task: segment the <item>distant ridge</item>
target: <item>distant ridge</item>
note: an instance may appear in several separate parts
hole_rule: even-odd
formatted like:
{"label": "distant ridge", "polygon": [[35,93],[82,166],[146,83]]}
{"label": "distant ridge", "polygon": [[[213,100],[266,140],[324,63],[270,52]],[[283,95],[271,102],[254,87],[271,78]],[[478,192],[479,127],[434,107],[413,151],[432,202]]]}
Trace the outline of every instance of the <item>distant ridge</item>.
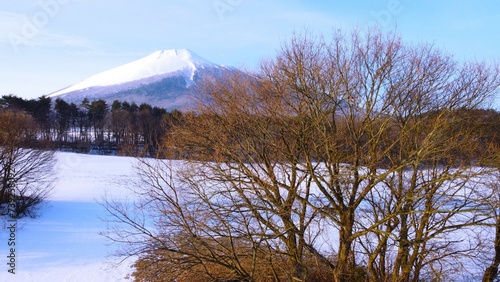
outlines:
{"label": "distant ridge", "polygon": [[94,75],[82,81],[47,95],[53,99],[60,98],[68,102],[79,103],[85,98],[91,100],[102,99],[110,103],[114,100],[128,101],[138,103],[147,103],[169,109],[185,109],[189,103],[189,96],[193,86],[198,80],[207,75],[214,76],[221,76],[224,72],[235,71],[233,68],[215,64],[187,49],[175,49],[171,50],[160,50],[140,59]]}

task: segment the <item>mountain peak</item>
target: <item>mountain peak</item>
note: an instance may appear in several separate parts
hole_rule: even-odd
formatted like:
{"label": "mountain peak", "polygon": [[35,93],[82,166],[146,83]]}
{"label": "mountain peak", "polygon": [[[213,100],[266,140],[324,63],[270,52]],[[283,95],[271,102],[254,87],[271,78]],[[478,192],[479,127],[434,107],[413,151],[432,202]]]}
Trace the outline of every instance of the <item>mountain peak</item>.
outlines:
{"label": "mountain peak", "polygon": [[192,80],[197,69],[208,67],[217,67],[217,65],[207,60],[193,52],[187,49],[173,49],[169,50],[159,50],[154,52],[147,56],[137,60],[112,69],[107,71],[102,72],[80,82],[48,95],[52,97],[76,91],[80,91],[94,87],[99,87],[117,85],[152,78],[153,80],[175,75],[181,75],[188,81]]}
{"label": "mountain peak", "polygon": [[186,62],[190,62],[198,66],[216,66],[215,64],[209,61],[198,55],[194,52],[188,49],[168,49],[166,50],[159,50],[154,52],[146,57],[151,57],[152,59],[161,60],[181,60]]}
{"label": "mountain peak", "polygon": [[170,50],[159,50],[139,59],[92,76],[80,82],[50,94],[49,97],[62,99],[69,103],[79,104],[85,98],[92,100],[103,99],[109,104],[116,100],[138,103],[146,103],[171,110],[176,109],[189,109],[192,103],[190,96],[200,90],[195,87],[197,83],[207,77],[219,77],[227,73],[236,71],[236,69],[212,63],[188,49],[172,49]]}

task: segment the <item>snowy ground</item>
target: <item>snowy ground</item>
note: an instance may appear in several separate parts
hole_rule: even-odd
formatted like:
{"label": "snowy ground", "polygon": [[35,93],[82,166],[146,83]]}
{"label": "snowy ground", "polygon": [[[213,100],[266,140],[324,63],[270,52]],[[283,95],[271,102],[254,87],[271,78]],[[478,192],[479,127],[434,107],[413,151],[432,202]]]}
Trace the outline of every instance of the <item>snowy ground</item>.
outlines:
{"label": "snowy ground", "polygon": [[83,155],[68,153],[57,153],[57,159],[58,182],[48,202],[42,207],[40,217],[36,219],[22,219],[17,222],[18,229],[15,236],[16,252],[15,274],[10,274],[8,265],[10,252],[8,244],[10,233],[7,228],[10,223],[3,219],[0,237],[0,281],[101,281],[132,281],[126,277],[133,271],[130,266],[133,261],[129,260],[117,266],[117,258],[111,256],[117,245],[109,245],[109,241],[98,233],[105,230],[106,226],[101,219],[105,214],[103,207],[98,204],[105,193],[114,198],[130,197],[131,193],[127,188],[134,179],[133,167],[134,159],[126,157],[101,156]]}
{"label": "snowy ground", "polygon": [[[130,259],[116,266],[119,259],[111,255],[119,246],[109,245],[110,241],[98,233],[106,230],[106,223],[101,220],[106,214],[103,207],[98,203],[106,195],[113,199],[122,199],[133,198],[134,194],[129,189],[133,187],[137,177],[133,169],[135,159],[127,157],[85,155],[68,153],[57,153],[57,164],[58,180],[48,202],[41,208],[41,216],[36,219],[22,219],[17,222],[18,229],[15,235],[16,250],[15,257],[15,274],[8,273],[10,249],[8,242],[10,234],[8,228],[10,223],[5,219],[0,219],[0,281],[19,281],[28,282],[63,281],[72,282],[76,281],[94,282],[131,281],[130,275],[134,270],[130,267],[134,260]],[[328,237],[324,237],[325,247],[331,249],[332,233],[327,232]]]}

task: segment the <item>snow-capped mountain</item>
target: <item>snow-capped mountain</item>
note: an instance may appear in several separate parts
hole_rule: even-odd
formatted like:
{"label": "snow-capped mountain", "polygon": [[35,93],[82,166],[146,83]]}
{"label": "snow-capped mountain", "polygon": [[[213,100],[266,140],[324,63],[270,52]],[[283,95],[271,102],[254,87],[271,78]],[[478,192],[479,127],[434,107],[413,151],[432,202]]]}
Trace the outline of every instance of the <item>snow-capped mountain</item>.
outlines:
{"label": "snow-capped mountain", "polygon": [[178,49],[174,50],[165,50],[157,51],[141,59],[132,62],[92,76],[80,82],[50,94],[48,96],[54,98],[61,98],[68,102],[79,103],[86,97],[90,100],[101,99],[111,103],[115,100],[134,102],[139,104],[144,102],[169,109],[184,109],[189,102],[189,95],[194,84],[201,78],[207,75],[217,76],[227,71],[234,71],[233,68],[217,65],[186,49]]}

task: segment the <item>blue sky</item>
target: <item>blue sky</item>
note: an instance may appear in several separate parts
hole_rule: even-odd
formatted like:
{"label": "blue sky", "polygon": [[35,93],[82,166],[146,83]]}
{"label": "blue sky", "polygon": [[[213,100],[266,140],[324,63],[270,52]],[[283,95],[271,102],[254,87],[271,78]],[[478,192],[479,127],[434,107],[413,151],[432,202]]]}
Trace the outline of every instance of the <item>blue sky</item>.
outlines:
{"label": "blue sky", "polygon": [[396,29],[407,42],[429,42],[460,60],[484,60],[490,62],[500,59],[500,1],[490,0],[475,1],[455,0],[434,1],[426,0],[330,0],[326,1],[284,0],[269,1],[253,0],[151,0],[136,1],[128,0],[1,0],[0,5],[0,95],[11,93],[26,98],[39,97],[80,81],[94,74],[140,58],[161,49],[187,48],[215,63],[250,68],[256,67],[261,59],[274,56],[281,43],[287,40],[293,31],[306,29],[328,36],[334,28],[348,31],[354,28],[364,28],[376,22],[383,30],[390,31]]}

